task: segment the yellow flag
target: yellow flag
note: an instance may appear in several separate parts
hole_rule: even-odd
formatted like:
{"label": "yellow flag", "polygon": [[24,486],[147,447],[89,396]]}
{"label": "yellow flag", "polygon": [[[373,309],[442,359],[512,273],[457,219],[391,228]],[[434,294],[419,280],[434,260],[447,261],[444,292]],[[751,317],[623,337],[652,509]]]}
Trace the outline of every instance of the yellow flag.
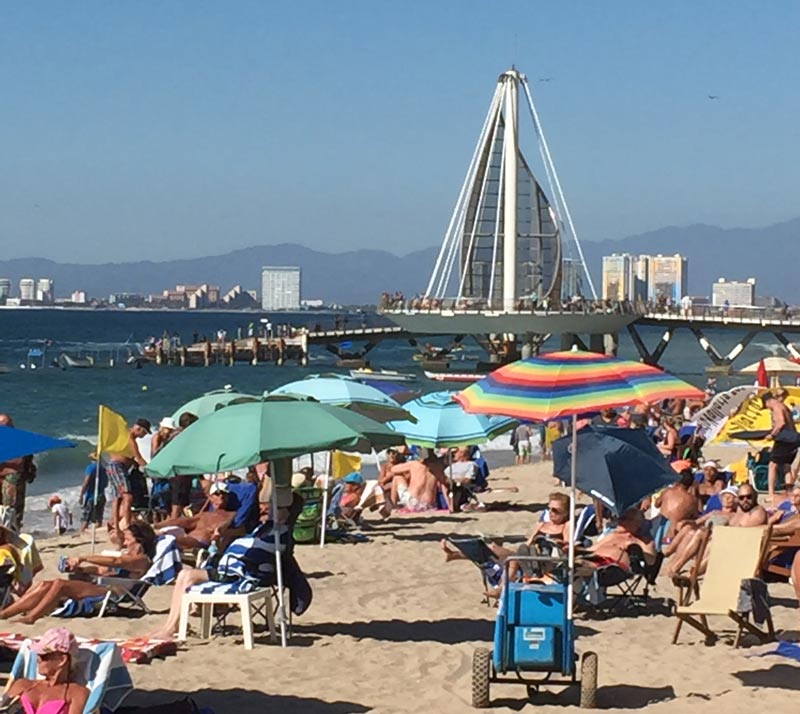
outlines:
{"label": "yellow flag", "polygon": [[121,454],[132,456],[129,431],[125,418],[104,405],[100,405],[98,420],[98,453],[106,453]]}
{"label": "yellow flag", "polygon": [[360,471],[361,465],[361,457],[355,454],[351,454],[339,451],[333,451],[331,463],[331,476],[336,479],[341,478],[355,471]]}

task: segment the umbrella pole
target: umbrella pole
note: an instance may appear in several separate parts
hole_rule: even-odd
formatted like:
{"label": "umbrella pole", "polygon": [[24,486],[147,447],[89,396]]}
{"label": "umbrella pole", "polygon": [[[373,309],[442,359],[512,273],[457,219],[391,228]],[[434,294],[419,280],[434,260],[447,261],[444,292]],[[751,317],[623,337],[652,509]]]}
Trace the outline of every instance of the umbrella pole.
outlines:
{"label": "umbrella pole", "polygon": [[[282,567],[282,556],[280,538],[278,530],[279,526],[277,519],[278,513],[277,494],[278,488],[277,481],[279,462],[272,462],[270,470],[273,476],[272,501],[271,507],[272,513],[277,582],[278,616],[279,625],[281,633],[281,647],[287,647],[286,619],[284,597],[284,585]],[[291,470],[290,463],[279,465],[290,470]]]}
{"label": "umbrella pole", "polygon": [[324,476],[323,499],[322,505],[323,509],[320,542],[320,547],[324,548],[326,540],[327,512],[329,501],[329,486],[331,463],[332,465],[331,451],[327,452],[325,475]]}
{"label": "umbrella pole", "polygon": [[570,486],[570,498],[568,560],[567,620],[571,622],[574,618],[573,608],[574,588],[575,556],[575,527],[577,456],[578,447],[577,440],[577,415],[573,415],[572,424],[572,444]]}
{"label": "umbrella pole", "polygon": [[96,453],[95,470],[95,479],[92,510],[91,554],[94,554],[96,543],[96,533],[97,527],[95,515],[95,509],[97,508],[100,476],[100,468],[102,429],[102,408],[98,407],[98,441]]}

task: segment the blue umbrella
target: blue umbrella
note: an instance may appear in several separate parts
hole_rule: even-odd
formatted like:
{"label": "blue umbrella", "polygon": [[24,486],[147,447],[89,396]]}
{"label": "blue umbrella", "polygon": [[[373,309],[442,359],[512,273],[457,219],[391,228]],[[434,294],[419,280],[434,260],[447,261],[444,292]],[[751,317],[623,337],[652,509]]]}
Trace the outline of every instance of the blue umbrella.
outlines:
{"label": "blue umbrella", "polygon": [[67,440],[54,438],[44,435],[8,426],[0,426],[0,462],[55,449],[75,447],[75,443]]}
{"label": "blue umbrella", "polygon": [[[620,515],[652,494],[675,483],[678,476],[644,431],[636,429],[588,426],[577,433],[577,442],[580,458],[577,462],[576,488],[586,494],[599,499],[615,514]],[[572,460],[572,438],[568,436],[555,441],[552,446],[554,474],[565,483],[570,483]]]}
{"label": "blue umbrella", "polygon": [[441,391],[423,395],[404,404],[404,408],[416,418],[416,424],[409,421],[393,421],[386,425],[403,434],[408,444],[431,448],[464,446],[483,443],[511,429],[516,422],[510,418],[466,413],[458,403],[452,400],[453,392]]}

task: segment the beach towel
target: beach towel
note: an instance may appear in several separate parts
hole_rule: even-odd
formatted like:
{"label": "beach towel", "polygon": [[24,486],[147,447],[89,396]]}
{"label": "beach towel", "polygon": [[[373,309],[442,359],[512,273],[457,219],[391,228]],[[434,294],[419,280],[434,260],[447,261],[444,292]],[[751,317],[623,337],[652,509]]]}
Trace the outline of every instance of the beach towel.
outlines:
{"label": "beach towel", "polygon": [[750,656],[761,657],[771,655],[776,655],[786,657],[800,662],[800,644],[781,640],[778,644],[776,648],[765,652],[752,655]]}
{"label": "beach towel", "polygon": [[[133,689],[133,683],[122,657],[120,650],[114,642],[104,642],[90,641],[77,637],[79,645],[78,663],[76,680],[88,688],[90,693],[84,710],[85,714],[97,711],[102,707],[104,711],[115,711],[121,704],[124,699]],[[30,648],[33,640],[23,640],[11,670],[12,677],[36,679],[38,675],[37,658]]]}

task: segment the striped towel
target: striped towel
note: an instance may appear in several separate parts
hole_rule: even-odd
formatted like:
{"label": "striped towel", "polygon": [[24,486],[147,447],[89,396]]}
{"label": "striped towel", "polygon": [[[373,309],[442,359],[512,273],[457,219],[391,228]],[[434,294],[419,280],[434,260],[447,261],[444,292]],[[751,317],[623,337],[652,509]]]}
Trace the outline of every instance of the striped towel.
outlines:
{"label": "striped towel", "polygon": [[156,550],[151,567],[143,576],[142,580],[157,586],[169,584],[175,581],[182,566],[181,552],[175,537],[170,535],[161,535],[156,542]]}
{"label": "striped towel", "polygon": [[[260,537],[252,535],[236,539],[230,544],[221,557],[216,569],[220,581],[212,581],[191,586],[188,591],[206,594],[237,594],[250,592],[263,587],[270,587],[276,583],[276,573],[275,544],[271,534],[259,532]],[[285,544],[280,544],[281,551],[285,550]],[[287,535],[281,532],[280,536]]]}
{"label": "striped towel", "polygon": [[[133,689],[132,681],[119,649],[115,643],[90,641],[78,637],[79,647],[77,681],[89,688],[90,692],[83,714],[89,714],[103,709],[113,712],[119,707],[124,699]],[[38,678],[37,656],[30,650],[31,640],[26,640],[22,645],[13,664],[11,674],[15,678],[22,677],[32,679]]]}

